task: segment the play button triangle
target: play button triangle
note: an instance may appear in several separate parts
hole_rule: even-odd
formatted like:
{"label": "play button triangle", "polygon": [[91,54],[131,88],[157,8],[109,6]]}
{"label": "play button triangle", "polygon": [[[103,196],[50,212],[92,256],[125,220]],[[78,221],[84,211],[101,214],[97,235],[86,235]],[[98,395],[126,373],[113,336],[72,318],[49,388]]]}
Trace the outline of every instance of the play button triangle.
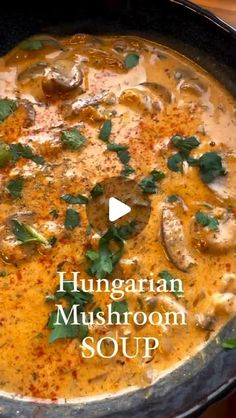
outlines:
{"label": "play button triangle", "polygon": [[113,197],[112,197],[110,198],[109,199],[109,221],[112,222],[116,221],[130,212],[131,212],[131,208],[130,207],[119,200]]}

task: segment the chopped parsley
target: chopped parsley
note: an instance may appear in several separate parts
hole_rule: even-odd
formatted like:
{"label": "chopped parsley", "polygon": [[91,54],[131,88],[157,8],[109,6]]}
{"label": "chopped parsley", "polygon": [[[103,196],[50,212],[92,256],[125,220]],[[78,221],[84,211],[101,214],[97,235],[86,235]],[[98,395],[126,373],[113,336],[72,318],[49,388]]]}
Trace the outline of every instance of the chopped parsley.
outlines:
{"label": "chopped parsley", "polygon": [[34,243],[41,243],[47,245],[48,241],[39,233],[32,227],[14,219],[12,220],[11,221],[11,228],[13,233],[18,241],[19,241],[23,244]]}
{"label": "chopped parsley", "polygon": [[0,277],[3,278],[9,275],[10,274],[5,271],[0,271]]}
{"label": "chopped parsley", "polygon": [[178,135],[176,135],[172,137],[170,141],[171,145],[178,149],[179,152],[176,153],[169,157],[168,160],[167,165],[170,170],[176,172],[183,172],[183,162],[185,161],[189,162],[190,157],[189,156],[191,151],[196,148],[200,145],[200,143],[197,138],[193,136],[185,137]]}
{"label": "chopped parsley", "polygon": [[2,122],[16,110],[17,108],[16,102],[12,100],[8,99],[0,99],[0,122]]}
{"label": "chopped parsley", "polygon": [[125,163],[124,168],[121,172],[121,176],[127,177],[128,176],[133,173],[134,173],[135,170],[128,164],[126,164]]}
{"label": "chopped parsley", "polygon": [[192,136],[184,138],[184,137],[178,135],[171,137],[171,144],[181,152],[182,154],[186,154],[187,157],[191,151],[196,148],[200,145],[200,143],[196,137]]}
{"label": "chopped parsley", "polygon": [[22,177],[18,177],[18,178],[10,180],[6,185],[7,189],[10,193],[13,198],[18,198],[22,197],[23,183],[24,181]]}
{"label": "chopped parsley", "polygon": [[106,120],[102,125],[99,134],[99,139],[100,139],[105,142],[108,142],[111,133],[112,127],[112,121],[110,120]]}
{"label": "chopped parsley", "polygon": [[125,240],[126,240],[132,236],[136,231],[137,226],[137,222],[138,221],[134,220],[130,222],[121,226],[117,227],[117,232],[120,237]]}
{"label": "chopped parsley", "polygon": [[91,196],[93,197],[97,197],[103,194],[103,189],[101,185],[100,184],[96,184],[92,190],[91,191]]}
{"label": "chopped parsley", "polygon": [[59,211],[57,209],[53,209],[48,213],[54,218],[52,219],[57,219],[59,215]]}
{"label": "chopped parsley", "polygon": [[[128,304],[126,300],[122,300],[124,301],[113,301],[111,307],[111,312],[114,313],[118,313],[119,315],[120,322],[122,322],[124,318],[123,317],[124,313],[128,312],[129,311]],[[116,317],[114,316],[112,316],[112,321],[115,325],[116,323]]]}
{"label": "chopped parsley", "polygon": [[179,201],[179,197],[176,195],[169,195],[167,199],[169,203],[174,203]]}
{"label": "chopped parsley", "polygon": [[63,50],[64,49],[60,43],[55,39],[51,38],[40,39],[34,38],[29,38],[25,40],[24,40],[19,44],[19,48],[25,50],[36,51],[41,49],[45,47],[46,46],[54,46],[58,48]]}
{"label": "chopped parsley", "polygon": [[10,148],[6,143],[2,142],[0,142],[0,168],[2,168],[6,166],[8,162],[12,159],[12,154],[11,156]]}
{"label": "chopped parsley", "polygon": [[86,230],[86,236],[89,236],[91,234],[92,230],[92,225],[90,224],[88,224]]}
{"label": "chopped parsley", "polygon": [[167,165],[170,170],[176,172],[183,172],[183,164],[184,160],[181,154],[179,153],[177,153],[168,158],[168,160]]}
{"label": "chopped parsley", "polygon": [[87,204],[89,200],[88,199],[87,197],[79,194],[80,195],[76,195],[66,194],[64,195],[62,195],[61,198],[63,200],[67,203],[72,204]]}
{"label": "chopped parsley", "polygon": [[67,208],[65,219],[64,225],[66,229],[72,230],[76,228],[79,224],[80,226],[80,214],[75,210],[71,208],[69,208],[68,210]]}
{"label": "chopped parsley", "polygon": [[229,339],[222,342],[222,347],[225,349],[236,349],[236,338],[232,338],[234,339]]}
{"label": "chopped parsley", "polygon": [[[82,321],[78,324],[72,324],[73,320],[73,315],[70,316],[67,324],[64,323],[60,312],[54,311],[50,315],[48,322],[48,327],[51,331],[49,338],[49,342],[53,342],[59,339],[74,338],[78,338],[82,341],[88,334],[88,326],[83,324]],[[87,292],[77,289],[77,292],[73,292],[74,288],[73,283],[69,282],[63,284],[64,291],[62,292],[58,291],[58,287],[55,294],[46,296],[46,302],[56,302],[63,299],[69,304],[69,307],[63,309],[65,316],[69,315],[73,305],[77,305],[77,315],[78,319],[80,318],[79,313],[85,310],[85,306],[90,303],[91,303],[93,299],[93,295]],[[56,325],[57,319],[58,315],[58,322],[61,324]]]}
{"label": "chopped parsley", "polygon": [[195,216],[197,222],[203,226],[203,227],[207,227],[211,230],[213,231],[217,231],[219,226],[219,222],[217,218],[213,216],[211,216],[201,211],[198,211]]}
{"label": "chopped parsley", "polygon": [[184,137],[177,135],[171,138],[171,145],[178,149],[178,152],[169,157],[168,160],[167,165],[169,169],[175,172],[183,172],[183,162],[187,161],[188,165],[199,168],[201,178],[204,183],[210,183],[218,177],[220,176],[224,176],[227,174],[222,164],[222,157],[215,152],[207,152],[203,154],[200,158],[194,158],[190,156],[191,151],[199,146],[200,143],[196,137],[192,136],[188,137]]}
{"label": "chopped parsley", "polygon": [[52,237],[48,239],[48,246],[49,244],[52,248],[57,242],[57,238],[54,236],[52,236]]}
{"label": "chopped parsley", "polygon": [[124,165],[124,169],[121,171],[121,175],[124,176],[128,176],[128,175],[133,173],[134,171],[134,169],[128,164],[130,160],[130,154],[127,148],[127,146],[120,144],[112,143],[108,143],[107,145],[107,149],[110,151],[116,152],[117,155],[121,163]]}
{"label": "chopped parsley", "polygon": [[14,161],[18,161],[21,158],[23,158],[31,160],[37,164],[40,165],[44,165],[45,161],[44,161],[43,157],[39,156],[34,154],[31,147],[27,145],[23,145],[19,143],[15,144],[11,144],[10,147],[11,154]]}
{"label": "chopped parsley", "polygon": [[102,312],[101,308],[100,307],[96,307],[93,311],[93,318],[96,319],[98,315],[98,313]]}
{"label": "chopped parsley", "polygon": [[85,136],[81,134],[79,130],[76,128],[72,128],[68,130],[66,130],[61,132],[60,138],[64,146],[69,149],[73,150],[77,150],[81,148],[84,144],[86,140]]}
{"label": "chopped parsley", "polygon": [[130,69],[138,65],[140,57],[137,53],[130,53],[128,54],[127,54],[124,60],[124,66],[126,69]]}
{"label": "chopped parsley", "polygon": [[150,194],[155,194],[157,191],[157,184],[155,184],[165,178],[165,173],[161,171],[156,170],[152,170],[149,176],[148,176],[141,180],[141,181],[139,184],[140,188],[142,189],[143,193]]}
{"label": "chopped parsley", "polygon": [[23,41],[19,44],[19,48],[25,50],[38,50],[44,48],[43,41],[35,39],[28,39]]}
{"label": "chopped parsley", "polygon": [[[117,264],[122,256],[124,248],[124,243],[122,238],[119,234],[118,230],[113,226],[100,238],[98,250],[91,249],[86,252],[86,256],[89,262],[88,273],[93,276],[96,276],[97,279],[101,279],[112,273],[113,269]],[[117,247],[111,249],[111,243]]]}
{"label": "chopped parsley", "polygon": [[198,161],[198,166],[200,171],[201,179],[202,179],[204,183],[210,183],[218,177],[220,176],[224,176],[227,174],[222,164],[222,159],[217,153],[213,152],[207,152],[200,157]]}
{"label": "chopped parsley", "polygon": [[[159,275],[162,279],[166,281],[167,287],[170,290],[172,290],[172,281],[177,279],[169,272],[164,270],[160,272]],[[177,298],[178,298],[183,296],[183,292],[179,291],[177,284],[178,283],[174,283],[174,290],[173,292]]]}
{"label": "chopped parsley", "polygon": [[56,291],[53,295],[49,295],[46,297],[46,301],[49,302],[53,301],[56,302],[62,299],[64,299],[71,305],[78,304],[83,308],[86,303],[90,303],[93,299],[93,295],[87,292],[85,292],[77,288],[78,292],[73,292],[74,288],[74,284],[72,282],[68,281],[69,282],[64,282],[63,287],[64,291],[59,291],[59,287],[57,287]]}

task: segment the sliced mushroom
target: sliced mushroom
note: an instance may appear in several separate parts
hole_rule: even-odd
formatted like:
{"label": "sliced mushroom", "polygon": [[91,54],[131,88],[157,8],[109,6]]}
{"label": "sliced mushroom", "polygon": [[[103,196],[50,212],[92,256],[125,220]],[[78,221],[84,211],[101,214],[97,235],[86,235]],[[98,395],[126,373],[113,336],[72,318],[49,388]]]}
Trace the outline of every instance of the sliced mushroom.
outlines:
{"label": "sliced mushroom", "polygon": [[70,101],[63,103],[63,104],[61,108],[63,115],[65,118],[70,117],[72,117],[80,114],[81,110],[89,106],[95,106],[99,104],[103,104],[110,105],[115,104],[116,100],[116,95],[112,92],[105,92],[92,96],[87,96],[81,97],[81,98],[74,101],[68,102]]}
{"label": "sliced mushroom", "polygon": [[235,184],[236,172],[236,155],[231,153],[223,155],[224,164],[226,168],[228,174],[225,176],[217,177],[213,182],[208,184],[208,186],[218,197],[222,199],[227,200],[233,205],[236,205],[236,188]]}
{"label": "sliced mushroom", "polygon": [[175,72],[174,76],[177,82],[178,83],[177,88],[180,92],[186,92],[192,94],[196,96],[201,96],[207,91],[207,87],[202,83],[192,70],[189,70],[188,68],[185,68],[181,69],[177,69]]}
{"label": "sliced mushroom", "polygon": [[198,222],[194,221],[193,237],[193,241],[200,251],[205,252],[209,252],[213,254],[223,254],[236,249],[236,219],[233,214],[226,213],[225,217],[219,221],[218,229],[213,231],[208,228],[201,225]]}
{"label": "sliced mushroom", "polygon": [[139,85],[141,85],[148,88],[160,97],[161,100],[165,103],[170,103],[172,102],[174,98],[172,94],[169,89],[168,89],[164,86],[155,82],[144,82]]}
{"label": "sliced mushroom", "polygon": [[65,93],[74,89],[81,85],[83,79],[81,70],[78,64],[74,63],[74,62],[67,59],[54,61],[52,66],[45,68],[44,75],[42,81],[42,88],[45,94],[50,96],[56,94]]}
{"label": "sliced mushroom", "polygon": [[43,75],[46,67],[47,68],[49,63],[41,61],[43,62],[38,62],[31,65],[24,70],[19,73],[17,78],[19,82],[24,83],[26,83],[38,77]]}
{"label": "sliced mushroom", "polygon": [[196,326],[201,328],[201,329],[209,331],[213,331],[215,326],[216,321],[216,317],[213,315],[200,313],[195,315],[196,325]]}
{"label": "sliced mushroom", "polygon": [[230,292],[236,295],[236,274],[234,273],[227,273],[223,274],[222,278],[221,278],[223,286],[222,285],[222,290],[225,291]]}
{"label": "sliced mushroom", "polygon": [[186,241],[182,224],[180,220],[172,210],[166,207],[162,210],[161,227],[162,238],[166,252],[169,258],[172,262],[180,271],[186,271],[196,262],[190,254],[187,248]]}
{"label": "sliced mushroom", "polygon": [[187,312],[184,306],[178,302],[177,303],[176,299],[168,295],[163,294],[159,294],[161,295],[158,295],[158,304],[162,306],[168,312],[174,312],[183,314],[187,314]]}
{"label": "sliced mushroom", "polygon": [[184,81],[179,84],[179,88],[180,92],[186,92],[197,96],[201,96],[205,93],[207,89],[206,88],[201,82],[197,81]]}
{"label": "sliced mushroom", "polygon": [[114,52],[112,54],[110,51],[106,51],[93,48],[87,48],[81,52],[86,56],[89,58],[89,64],[94,67],[97,68],[109,68],[113,69],[124,72],[125,70],[123,62],[123,58],[122,60],[119,55]]}
{"label": "sliced mushroom", "polygon": [[229,292],[225,293],[214,293],[212,296],[212,303],[214,308],[214,312],[219,313],[225,313],[229,314],[236,313],[236,296],[232,293]]}

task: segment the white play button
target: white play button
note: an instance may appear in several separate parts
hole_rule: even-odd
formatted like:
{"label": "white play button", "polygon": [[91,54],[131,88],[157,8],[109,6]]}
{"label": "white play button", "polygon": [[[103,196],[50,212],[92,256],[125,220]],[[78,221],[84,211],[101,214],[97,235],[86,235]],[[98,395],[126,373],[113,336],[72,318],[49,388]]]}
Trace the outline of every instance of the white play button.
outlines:
{"label": "white play button", "polygon": [[119,200],[113,197],[112,197],[110,198],[109,199],[109,221],[112,222],[116,221],[130,212],[131,212],[131,208],[130,207]]}

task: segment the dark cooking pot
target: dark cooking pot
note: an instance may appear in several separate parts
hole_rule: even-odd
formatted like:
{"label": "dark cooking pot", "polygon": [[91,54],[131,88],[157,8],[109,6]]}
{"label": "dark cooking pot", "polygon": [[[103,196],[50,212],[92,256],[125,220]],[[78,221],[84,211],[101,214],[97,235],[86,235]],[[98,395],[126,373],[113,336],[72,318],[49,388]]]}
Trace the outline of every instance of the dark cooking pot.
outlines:
{"label": "dark cooking pot", "polygon": [[[212,73],[236,97],[236,56],[235,52],[236,42],[236,31],[221,20],[187,1],[175,0],[156,1],[146,0],[118,0],[93,2],[88,0],[82,3],[77,3],[58,5],[50,10],[49,6],[45,8],[39,3],[32,9],[28,6],[24,8],[21,1],[21,11],[6,9],[1,4],[0,19],[0,53],[2,54],[21,40],[32,34],[42,32],[77,32],[100,33],[138,34],[172,47],[192,59]],[[223,351],[218,341],[236,336],[236,319],[234,319],[198,354],[148,388],[133,391],[129,393],[94,401],[59,405],[54,404],[16,400],[0,396],[0,417],[9,418],[67,418],[78,417],[82,418],[117,417],[135,417],[139,418],[152,417],[168,418],[196,416],[213,401],[236,387],[236,350]]]}

